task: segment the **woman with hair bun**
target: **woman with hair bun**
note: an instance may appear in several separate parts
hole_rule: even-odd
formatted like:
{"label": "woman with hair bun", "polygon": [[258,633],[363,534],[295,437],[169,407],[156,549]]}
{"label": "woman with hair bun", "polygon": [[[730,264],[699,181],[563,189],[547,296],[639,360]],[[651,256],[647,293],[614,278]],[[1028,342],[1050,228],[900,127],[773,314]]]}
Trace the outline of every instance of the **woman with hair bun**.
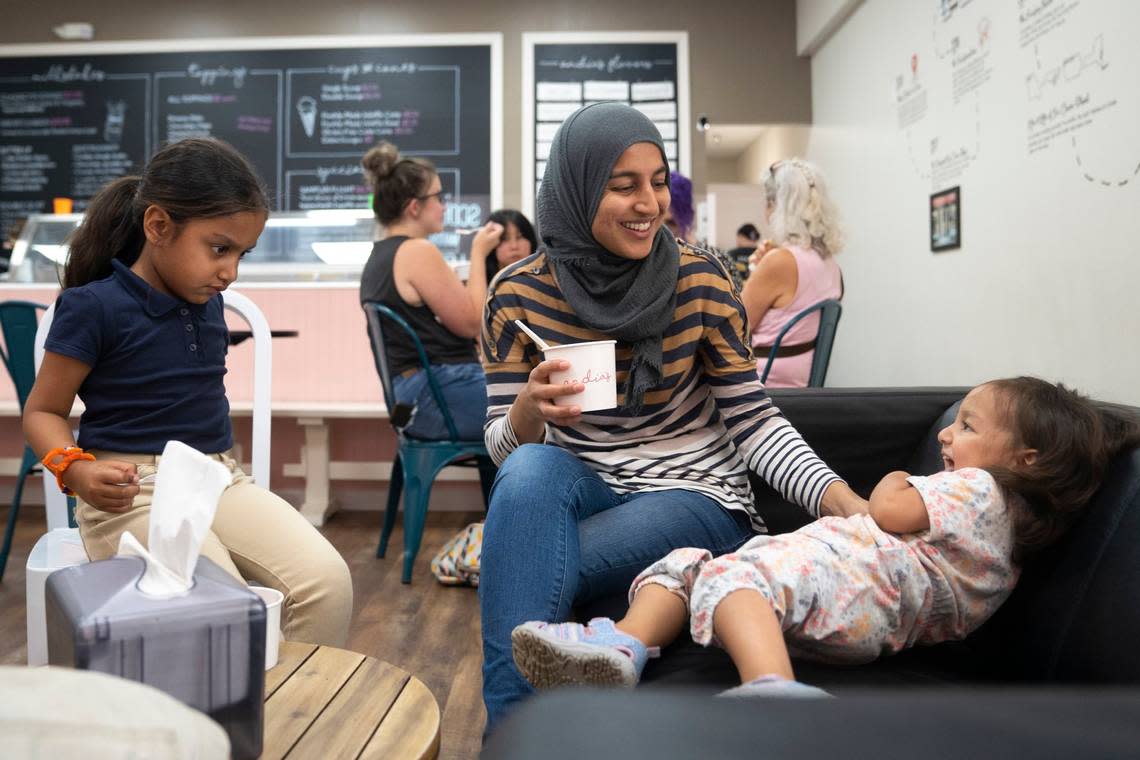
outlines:
{"label": "woman with hair bun", "polygon": [[[759,357],[758,372],[763,372],[763,362],[780,331],[800,311],[823,300],[841,298],[843,291],[842,274],[833,256],[844,246],[837,212],[828,194],[822,174],[813,164],[798,158],[776,161],[766,172],[762,180],[767,200],[761,223],[764,241],[750,260],[752,269],[740,295],[746,309],[754,354]],[[808,383],[820,317],[815,313],[798,322],[784,337],[765,383],[766,387],[804,387]]]}
{"label": "woman with hair bun", "polygon": [[[373,209],[379,223],[386,229],[386,236],[376,243],[361,275],[361,302],[379,302],[394,310],[413,327],[426,352],[461,439],[481,439],[486,407],[486,383],[473,341],[479,333],[487,287],[486,259],[499,243],[504,228],[491,221],[476,234],[472,245],[467,283],[462,283],[436,246],[426,238],[443,230],[445,202],[441,181],[432,164],[424,159],[401,157],[396,146],[384,140],[365,154],[361,163],[373,189]],[[413,417],[404,431],[412,437],[431,440],[448,439],[449,433],[434,399],[411,339],[400,330],[389,332],[385,345],[396,397],[390,404],[401,403],[414,407]]]}

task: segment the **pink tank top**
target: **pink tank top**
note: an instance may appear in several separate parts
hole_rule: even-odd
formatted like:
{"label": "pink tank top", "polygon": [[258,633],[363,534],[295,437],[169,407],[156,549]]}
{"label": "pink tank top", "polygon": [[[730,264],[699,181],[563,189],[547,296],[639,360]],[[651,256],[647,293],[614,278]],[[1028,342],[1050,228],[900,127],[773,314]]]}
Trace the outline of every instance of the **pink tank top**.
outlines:
{"label": "pink tank top", "polygon": [[[771,346],[784,325],[802,310],[824,299],[838,299],[841,294],[841,270],[833,257],[822,258],[814,249],[789,244],[782,247],[792,253],[797,266],[798,276],[797,290],[791,302],[783,307],[769,309],[752,333],[752,346]],[[766,387],[806,387],[815,351],[809,351],[799,355],[775,359],[765,383]],[[783,338],[782,346],[793,346],[810,342],[815,338],[819,328],[820,316],[817,311],[795,324]],[[757,349],[757,374],[762,374],[767,360],[767,352]]]}

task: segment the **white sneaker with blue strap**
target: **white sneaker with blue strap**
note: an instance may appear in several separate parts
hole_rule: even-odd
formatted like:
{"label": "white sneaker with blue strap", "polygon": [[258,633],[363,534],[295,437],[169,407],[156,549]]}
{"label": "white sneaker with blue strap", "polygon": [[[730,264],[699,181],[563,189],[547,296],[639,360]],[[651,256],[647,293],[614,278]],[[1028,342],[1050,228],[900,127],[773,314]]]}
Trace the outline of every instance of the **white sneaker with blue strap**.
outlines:
{"label": "white sneaker with blue strap", "polygon": [[582,684],[631,688],[637,684],[648,658],[659,656],[659,647],[647,648],[641,641],[615,628],[614,621],[608,618],[594,618],[586,625],[575,623],[556,624],[534,621],[517,626],[512,632],[513,658],[520,672],[534,687],[541,689],[565,685]]}

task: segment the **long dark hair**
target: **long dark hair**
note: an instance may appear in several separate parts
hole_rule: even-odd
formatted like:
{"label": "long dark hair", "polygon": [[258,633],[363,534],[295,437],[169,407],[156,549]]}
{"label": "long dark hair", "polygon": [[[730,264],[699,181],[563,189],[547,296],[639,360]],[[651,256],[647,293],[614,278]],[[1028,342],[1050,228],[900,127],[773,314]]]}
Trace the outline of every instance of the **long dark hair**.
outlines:
{"label": "long dark hair", "polygon": [[84,219],[69,241],[69,253],[63,276],[63,288],[72,288],[109,276],[113,258],[130,265],[136,260],[146,241],[143,229],[143,215],[150,205],[161,207],[176,225],[195,219],[219,217],[244,212],[268,212],[267,194],[253,167],[243,155],[226,143],[212,138],[189,138],[165,146],[153,155],[140,176],[125,176],[113,181],[100,190],[86,208]]}
{"label": "long dark hair", "polygon": [[[514,224],[521,235],[530,242],[532,255],[538,248],[538,240],[534,229],[528,218],[520,211],[513,209],[499,209],[490,214],[488,221],[498,223],[504,227],[504,236],[508,224]],[[488,283],[502,267],[498,260],[497,249],[488,256],[486,263],[486,273]]]}
{"label": "long dark hair", "polygon": [[1097,492],[1112,460],[1120,453],[1140,446],[1140,420],[1091,401],[1063,384],[1055,384],[1033,377],[1017,377],[993,381],[987,384],[995,390],[1003,406],[1015,448],[1036,448],[1036,459],[1032,464],[1013,468],[987,468],[998,484],[1023,498],[1014,509],[1015,560],[1052,544],[1075,520]]}
{"label": "long dark hair", "polygon": [[397,146],[387,141],[382,141],[363,156],[361,163],[373,192],[372,210],[382,225],[387,226],[399,219],[410,202],[421,197],[426,192],[437,172],[428,160],[417,158],[401,158]]}

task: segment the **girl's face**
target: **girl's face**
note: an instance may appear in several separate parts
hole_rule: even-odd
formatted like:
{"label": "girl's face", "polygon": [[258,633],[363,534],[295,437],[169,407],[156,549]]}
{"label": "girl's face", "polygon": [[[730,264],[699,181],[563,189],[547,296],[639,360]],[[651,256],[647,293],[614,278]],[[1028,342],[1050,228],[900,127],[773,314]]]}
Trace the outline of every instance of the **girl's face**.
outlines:
{"label": "girl's face", "polygon": [[227,288],[238,277],[238,265],[243,255],[254,247],[265,225],[267,214],[263,212],[241,212],[225,216],[190,220],[180,225],[174,225],[164,210],[152,205],[144,216],[144,227],[148,241],[143,253],[132,269],[159,291],[188,303],[203,304]]}
{"label": "girl's face", "polygon": [[984,469],[995,466],[1010,467],[1015,464],[1018,452],[1014,448],[1014,437],[1006,422],[1006,413],[999,406],[999,398],[993,388],[987,385],[982,385],[971,390],[962,403],[954,422],[939,432],[938,439],[945,468],[951,471],[967,467]]}
{"label": "girl's face", "polygon": [[592,234],[599,244],[613,254],[627,259],[640,260],[646,258],[652,249],[654,239],[663,222],[670,203],[666,166],[659,150],[654,143],[638,143],[626,148],[613,167],[591,227]]}
{"label": "girl's face", "polygon": [[501,268],[527,257],[533,252],[529,239],[522,235],[515,223],[507,223],[500,243],[495,250],[495,254]]}

